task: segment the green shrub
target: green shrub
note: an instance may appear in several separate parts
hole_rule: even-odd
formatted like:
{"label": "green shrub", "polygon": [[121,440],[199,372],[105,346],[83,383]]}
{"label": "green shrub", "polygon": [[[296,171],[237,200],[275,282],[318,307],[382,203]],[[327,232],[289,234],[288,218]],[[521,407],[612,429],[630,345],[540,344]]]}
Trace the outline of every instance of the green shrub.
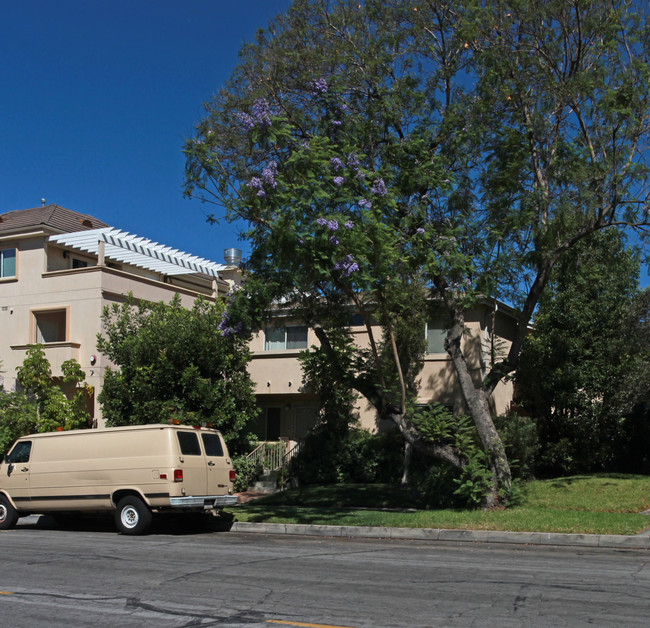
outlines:
{"label": "green shrub", "polygon": [[344,434],[333,434],[322,426],[314,430],[307,436],[298,454],[290,463],[289,474],[302,485],[316,484],[398,482],[401,472],[403,440],[394,429],[385,434],[373,434],[367,430],[359,428],[350,429]]}
{"label": "green shrub", "polygon": [[513,477],[526,480],[533,478],[538,460],[540,445],[535,421],[529,417],[510,412],[504,415],[497,416],[494,420],[495,426],[502,439],[510,465]]}
{"label": "green shrub", "polygon": [[239,455],[232,458],[236,476],[235,474],[234,492],[242,492],[247,490],[255,481],[262,471],[262,466],[250,460],[248,460],[246,455]]}

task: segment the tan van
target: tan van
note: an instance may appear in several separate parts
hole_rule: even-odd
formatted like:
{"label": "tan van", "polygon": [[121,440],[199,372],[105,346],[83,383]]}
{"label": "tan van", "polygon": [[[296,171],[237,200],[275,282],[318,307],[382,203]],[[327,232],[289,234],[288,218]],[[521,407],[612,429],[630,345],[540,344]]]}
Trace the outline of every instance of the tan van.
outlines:
{"label": "tan van", "polygon": [[38,513],[63,514],[67,516],[81,512],[114,511],[117,528],[124,534],[142,534],[149,526],[154,512],[204,512],[236,504],[238,498],[232,494],[235,473],[225,444],[219,432],[211,429],[159,424],[110,428],[98,430],[77,430],[35,434],[19,438],[0,464],[0,529],[10,529],[21,516]]}

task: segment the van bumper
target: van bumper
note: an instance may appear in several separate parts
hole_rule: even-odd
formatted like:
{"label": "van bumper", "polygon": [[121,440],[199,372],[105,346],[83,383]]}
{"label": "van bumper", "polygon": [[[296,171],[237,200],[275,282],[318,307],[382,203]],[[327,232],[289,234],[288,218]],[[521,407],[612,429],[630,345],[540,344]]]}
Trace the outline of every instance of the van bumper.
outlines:
{"label": "van bumper", "polygon": [[170,497],[169,501],[172,508],[210,509],[229,506],[233,506],[239,503],[237,495],[219,495],[217,496],[200,496],[178,497]]}

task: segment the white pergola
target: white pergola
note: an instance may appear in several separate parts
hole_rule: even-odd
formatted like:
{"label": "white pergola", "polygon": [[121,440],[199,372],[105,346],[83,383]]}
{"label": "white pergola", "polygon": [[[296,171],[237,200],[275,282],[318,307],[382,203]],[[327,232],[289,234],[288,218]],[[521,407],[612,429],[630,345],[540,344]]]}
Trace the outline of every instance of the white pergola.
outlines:
{"label": "white pergola", "polygon": [[105,259],[131,265],[167,275],[183,275],[197,273],[218,279],[220,271],[225,270],[227,266],[174,249],[133,234],[121,231],[112,227],[48,236],[48,241],[68,248],[98,256],[98,264],[103,265]]}

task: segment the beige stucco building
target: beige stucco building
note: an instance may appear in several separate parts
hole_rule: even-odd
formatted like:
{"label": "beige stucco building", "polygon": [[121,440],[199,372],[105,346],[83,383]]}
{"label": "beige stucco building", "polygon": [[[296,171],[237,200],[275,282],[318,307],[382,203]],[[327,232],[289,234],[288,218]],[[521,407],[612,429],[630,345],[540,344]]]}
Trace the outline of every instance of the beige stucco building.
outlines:
{"label": "beige stucco building", "polygon": [[[275,440],[280,436],[296,441],[300,440],[317,419],[318,399],[304,386],[298,356],[300,351],[318,343],[315,333],[299,321],[292,320],[288,312],[278,317],[276,325],[267,327],[254,335],[251,345],[253,355],[250,370],[262,412],[259,419],[257,433],[264,440]],[[480,381],[486,376],[491,364],[508,350],[515,331],[515,315],[506,305],[484,302],[476,305],[466,316],[467,332],[462,341],[465,356],[476,379]],[[426,329],[427,350],[419,380],[418,404],[425,405],[431,402],[437,402],[447,406],[455,412],[464,412],[464,403],[453,365],[443,346],[446,331],[442,315],[439,319],[430,321]],[[491,400],[493,414],[508,412],[513,394],[512,382],[500,382]],[[361,426],[373,430],[378,428],[376,412],[366,401],[360,398],[357,407]],[[351,329],[359,346],[368,346],[368,335],[362,323],[352,316]]]}
{"label": "beige stucco building", "polygon": [[101,425],[101,409],[96,401],[101,387],[107,360],[96,350],[96,338],[101,329],[101,313],[105,306],[122,301],[130,291],[138,299],[167,302],[178,292],[184,305],[190,306],[199,294],[214,298],[230,289],[238,267],[216,264],[117,230],[94,218],[53,205],[0,214],[0,354],[2,383],[5,390],[14,390],[16,367],[21,365],[31,344],[42,343],[54,377],[61,375],[61,364],[72,357],[79,362],[95,392],[92,402],[92,413],[96,424]]}
{"label": "beige stucco building", "polygon": [[[102,427],[101,410],[97,402],[107,361],[96,349],[96,338],[101,329],[101,314],[104,307],[122,300],[130,292],[138,299],[167,302],[178,292],[184,305],[190,306],[199,294],[213,299],[225,294],[241,279],[237,264],[219,264],[192,256],[120,231],[94,218],[54,205],[0,214],[0,345],[1,377],[5,391],[14,389],[16,368],[21,365],[30,344],[41,342],[55,377],[61,375],[61,362],[73,358],[79,362],[95,392],[91,407],[95,424]],[[264,328],[252,338],[250,371],[262,411],[257,426],[258,436],[264,440],[276,440],[281,437],[299,441],[317,420],[318,400],[303,384],[298,355],[301,350],[318,343],[312,331],[285,313],[277,317],[277,325]],[[477,305],[467,316],[468,333],[464,339],[466,356],[477,378],[484,377],[494,354],[506,350],[514,330],[514,318],[506,307],[487,303]],[[420,380],[419,404],[437,401],[460,411],[463,405],[452,364],[442,346],[444,325],[442,320],[432,320],[425,331],[428,348]],[[512,397],[511,384],[502,382],[494,393],[493,409],[497,414],[506,411]],[[360,399],[358,409],[362,427],[377,428],[374,410]],[[353,316],[350,326],[360,346],[368,342],[364,326],[356,324]]]}

